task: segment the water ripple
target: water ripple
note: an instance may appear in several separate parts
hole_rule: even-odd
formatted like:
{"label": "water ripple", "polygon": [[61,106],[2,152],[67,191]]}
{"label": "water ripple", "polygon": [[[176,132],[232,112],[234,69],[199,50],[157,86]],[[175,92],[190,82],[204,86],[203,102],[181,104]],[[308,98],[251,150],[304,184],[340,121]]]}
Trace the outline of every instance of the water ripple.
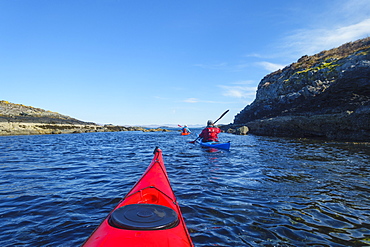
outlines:
{"label": "water ripple", "polygon": [[183,137],[176,132],[163,133],[122,132],[118,133],[97,133],[64,135],[0,137],[0,224],[1,228],[0,239],[2,246],[79,246],[133,185],[145,170],[152,158],[152,151],[156,145],[162,148],[167,171],[195,246],[361,246],[370,245],[370,190],[369,177],[370,145],[364,144],[249,136],[237,136],[221,133],[221,139],[232,141],[231,151],[219,151],[203,149],[196,145],[188,143],[194,136]]}

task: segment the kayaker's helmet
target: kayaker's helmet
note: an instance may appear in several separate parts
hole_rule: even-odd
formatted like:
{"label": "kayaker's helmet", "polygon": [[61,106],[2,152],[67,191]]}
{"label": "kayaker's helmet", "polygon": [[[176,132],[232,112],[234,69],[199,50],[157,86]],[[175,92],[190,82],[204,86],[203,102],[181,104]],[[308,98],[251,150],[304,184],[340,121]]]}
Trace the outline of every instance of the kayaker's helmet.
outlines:
{"label": "kayaker's helmet", "polygon": [[207,126],[213,126],[214,125],[212,120],[208,120],[207,122]]}
{"label": "kayaker's helmet", "polygon": [[189,127],[186,125],[184,125],[184,127]]}

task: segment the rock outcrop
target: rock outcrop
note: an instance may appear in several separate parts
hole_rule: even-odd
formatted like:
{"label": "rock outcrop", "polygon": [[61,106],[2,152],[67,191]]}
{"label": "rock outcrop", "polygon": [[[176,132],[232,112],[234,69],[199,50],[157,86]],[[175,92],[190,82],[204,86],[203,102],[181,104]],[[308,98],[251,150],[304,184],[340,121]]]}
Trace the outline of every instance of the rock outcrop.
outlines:
{"label": "rock outcrop", "polygon": [[146,132],[151,131],[168,131],[168,130],[159,128],[155,129],[148,129],[141,127],[133,127],[109,125],[100,125],[90,122],[86,122],[57,113],[29,106],[25,106],[21,104],[15,104],[2,100],[4,101],[0,101],[0,136],[11,135],[27,135],[50,134],[88,133],[89,132],[107,132],[130,131],[142,131]]}
{"label": "rock outcrop", "polygon": [[[247,126],[243,126],[236,128],[230,128],[228,124],[225,128],[225,126],[219,126],[222,131],[227,133],[239,135],[247,135],[249,131],[249,128]],[[227,127],[229,128],[226,128]]]}
{"label": "rock outcrop", "polygon": [[294,63],[263,78],[259,84],[255,101],[246,107],[234,118],[233,128],[244,125],[248,126],[250,133],[262,135],[303,137],[321,137],[331,139],[358,141],[370,141],[370,37],[358,41],[348,43],[334,49],[322,52],[312,56],[304,56]]}

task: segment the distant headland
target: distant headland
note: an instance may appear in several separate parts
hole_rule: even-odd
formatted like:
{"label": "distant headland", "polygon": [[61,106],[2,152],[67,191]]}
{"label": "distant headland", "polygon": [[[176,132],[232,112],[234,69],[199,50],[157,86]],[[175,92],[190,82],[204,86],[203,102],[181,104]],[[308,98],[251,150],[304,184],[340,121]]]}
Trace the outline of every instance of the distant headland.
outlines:
{"label": "distant headland", "polygon": [[170,131],[162,128],[156,128],[150,129],[142,127],[132,127],[112,125],[111,124],[105,125],[100,125],[90,122],[86,122],[67,116],[58,113],[20,104],[11,103],[2,99],[0,102],[0,136],[17,135],[29,135],[52,134],[86,133],[93,132],[107,132],[130,131],[142,131],[146,132],[161,131]]}

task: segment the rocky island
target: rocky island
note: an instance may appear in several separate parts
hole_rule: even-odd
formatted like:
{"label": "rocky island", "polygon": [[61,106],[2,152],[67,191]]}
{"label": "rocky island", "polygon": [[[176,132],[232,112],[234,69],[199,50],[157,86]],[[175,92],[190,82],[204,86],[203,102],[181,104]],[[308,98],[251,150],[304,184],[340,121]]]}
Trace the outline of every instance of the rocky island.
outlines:
{"label": "rocky island", "polygon": [[132,127],[109,125],[99,125],[95,123],[81,121],[77,119],[54,112],[20,104],[15,104],[1,99],[0,104],[0,136],[11,135],[27,135],[50,134],[84,133],[93,132],[106,132],[129,131],[143,131],[147,132],[158,131],[169,131],[161,128],[153,129],[148,129],[141,127]]}
{"label": "rocky island", "polygon": [[358,141],[370,141],[370,37],[353,42],[347,43],[339,47],[310,56],[303,56],[296,62],[282,69],[265,76],[259,83],[256,98],[252,103],[244,108],[239,114],[235,116],[233,124],[223,127],[231,131],[242,126],[247,126],[250,134],[287,137],[311,137],[335,140]]}

